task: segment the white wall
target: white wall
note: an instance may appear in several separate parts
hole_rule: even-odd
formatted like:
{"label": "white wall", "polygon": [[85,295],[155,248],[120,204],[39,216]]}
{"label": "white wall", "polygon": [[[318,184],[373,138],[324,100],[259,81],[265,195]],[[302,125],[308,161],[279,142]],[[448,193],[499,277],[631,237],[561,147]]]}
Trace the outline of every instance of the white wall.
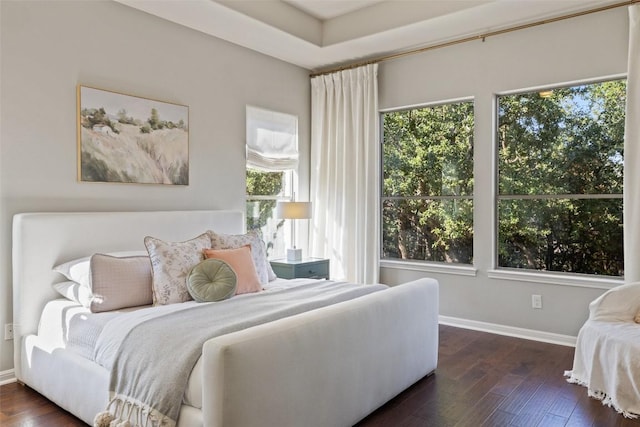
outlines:
{"label": "white wall", "polygon": [[[14,213],[26,211],[60,211],[212,209],[244,209],[245,161],[245,105],[249,104],[297,115],[299,119],[301,158],[300,182],[308,182],[309,109],[310,97],[308,71],[160,19],[111,1],[0,1],[1,34],[0,235],[0,324],[11,322],[11,220]],[[177,186],[93,183],[81,183],[76,181],[76,87],[77,83],[187,105],[190,113],[190,186]],[[12,341],[4,341],[0,333],[0,374],[13,366]]]}
{"label": "white wall", "polygon": [[[302,156],[301,181],[308,181],[309,83],[307,71],[109,1],[0,1],[0,325],[11,321],[11,216],[18,211],[38,211],[244,208],[244,108],[249,104],[298,115]],[[493,152],[492,137],[493,93],[625,73],[628,25],[625,7],[612,11],[583,17],[430,52],[380,64],[379,74],[380,108],[386,109],[472,96],[476,101],[475,176],[475,277],[387,268],[381,268],[381,281],[394,284],[424,276],[436,277],[441,283],[441,315],[571,335],[575,335],[587,315],[587,304],[603,291],[598,289],[491,279],[487,275],[492,266]],[[122,184],[80,183],[76,181],[76,111],[75,88],[78,83],[189,105],[190,109],[190,185],[186,187]],[[0,373],[12,368],[12,341],[4,341],[0,332]],[[530,309],[530,294],[543,294],[544,309]]]}
{"label": "white wall", "polygon": [[[475,168],[474,221],[475,229],[474,260],[477,271],[476,277],[388,268],[381,268],[381,281],[394,284],[424,276],[436,277],[440,283],[440,315],[567,335],[575,336],[588,314],[588,303],[604,291],[599,289],[488,278],[488,271],[493,268],[493,155],[493,141],[494,93],[627,73],[628,25],[627,8],[619,8],[611,11],[555,23],[489,38],[484,42],[478,41],[432,51],[381,64],[379,75],[379,97],[381,110],[472,96],[475,100]],[[531,294],[542,294],[543,309],[534,311],[531,307]]]}

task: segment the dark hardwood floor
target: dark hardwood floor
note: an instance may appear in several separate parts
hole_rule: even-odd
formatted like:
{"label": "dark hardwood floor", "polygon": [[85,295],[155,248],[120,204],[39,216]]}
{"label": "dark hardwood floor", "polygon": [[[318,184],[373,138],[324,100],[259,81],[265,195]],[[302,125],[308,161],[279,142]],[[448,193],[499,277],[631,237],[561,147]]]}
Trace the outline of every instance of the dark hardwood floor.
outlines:
{"label": "dark hardwood floor", "polygon": [[[436,374],[423,379],[359,423],[357,427],[478,426],[548,426],[640,427],[640,420],[626,419],[598,401],[587,397],[586,388],[567,383],[563,377],[563,371],[571,368],[573,355],[572,348],[444,326],[440,326],[440,340],[439,363]],[[29,388],[14,383],[0,387],[0,425],[4,427],[37,427],[85,426],[82,422],[59,408]]]}

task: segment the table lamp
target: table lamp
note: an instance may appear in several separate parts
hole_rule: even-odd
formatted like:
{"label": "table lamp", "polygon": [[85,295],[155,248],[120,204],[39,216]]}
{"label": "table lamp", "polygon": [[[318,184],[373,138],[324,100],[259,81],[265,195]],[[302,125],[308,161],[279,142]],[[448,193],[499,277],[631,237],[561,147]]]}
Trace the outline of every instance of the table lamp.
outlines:
{"label": "table lamp", "polygon": [[[283,219],[289,219],[293,220],[298,219],[309,219],[312,215],[312,202],[306,202],[284,201],[278,201],[276,207],[276,217]],[[293,224],[292,237],[292,248],[287,249],[287,261],[300,261],[302,258],[302,249],[296,248],[295,233],[295,224]]]}

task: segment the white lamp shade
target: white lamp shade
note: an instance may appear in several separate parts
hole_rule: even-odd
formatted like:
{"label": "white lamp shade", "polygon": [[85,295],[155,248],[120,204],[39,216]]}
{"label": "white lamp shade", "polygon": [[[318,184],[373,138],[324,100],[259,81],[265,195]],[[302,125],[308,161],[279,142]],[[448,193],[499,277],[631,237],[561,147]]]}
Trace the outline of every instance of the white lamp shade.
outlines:
{"label": "white lamp shade", "polygon": [[312,217],[312,202],[278,202],[276,208],[276,217],[284,219],[308,219]]}

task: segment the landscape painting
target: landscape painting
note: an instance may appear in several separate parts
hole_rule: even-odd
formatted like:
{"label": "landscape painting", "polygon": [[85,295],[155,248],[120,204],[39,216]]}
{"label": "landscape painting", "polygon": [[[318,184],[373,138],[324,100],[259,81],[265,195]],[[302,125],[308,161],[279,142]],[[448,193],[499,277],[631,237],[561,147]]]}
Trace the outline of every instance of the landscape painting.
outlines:
{"label": "landscape painting", "polygon": [[78,177],[79,181],[189,185],[189,136],[188,107],[79,85],[78,90]]}

